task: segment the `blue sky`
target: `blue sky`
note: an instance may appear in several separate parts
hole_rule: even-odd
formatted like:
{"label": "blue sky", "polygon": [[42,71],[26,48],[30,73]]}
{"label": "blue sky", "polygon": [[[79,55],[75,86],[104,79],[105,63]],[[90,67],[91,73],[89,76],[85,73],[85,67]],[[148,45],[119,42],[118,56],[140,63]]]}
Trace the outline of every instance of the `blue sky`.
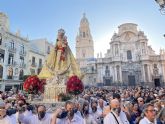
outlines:
{"label": "blue sky", "polygon": [[75,41],[76,35],[78,31],[80,21],[84,12],[85,12],[90,24],[91,33],[95,44],[95,55],[99,52],[105,53],[109,47],[109,43],[112,36],[115,31],[117,32],[117,27],[124,23],[134,23],[138,24],[138,28],[143,31],[147,36],[149,40],[148,44],[153,46],[151,47],[159,54],[159,48],[165,48],[165,39],[162,34],[165,34],[165,15],[161,15],[159,11],[159,7],[155,0],[0,0],[0,11],[6,13],[10,20],[10,28],[11,32],[15,32],[19,29],[22,35],[26,37],[28,35],[30,39],[47,38],[50,42],[55,42],[57,31],[61,27],[65,29],[69,44],[72,50],[75,55]]}

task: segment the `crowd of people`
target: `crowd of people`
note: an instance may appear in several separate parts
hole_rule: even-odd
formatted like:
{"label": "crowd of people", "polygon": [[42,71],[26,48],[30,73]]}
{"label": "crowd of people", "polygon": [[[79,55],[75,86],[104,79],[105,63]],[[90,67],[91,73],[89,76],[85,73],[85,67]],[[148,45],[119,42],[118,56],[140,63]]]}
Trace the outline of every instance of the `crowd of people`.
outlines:
{"label": "crowd of people", "polygon": [[56,110],[51,113],[46,110],[50,109],[42,104],[34,104],[28,103],[27,99],[23,93],[15,93],[11,91],[9,92],[0,92],[0,124],[165,124],[165,88],[161,87],[151,88],[146,88],[140,86],[133,88],[125,88],[121,87],[115,88],[100,88],[96,87],[86,88],[83,93],[79,95],[78,99],[72,99],[65,102],[65,106],[58,107]]}

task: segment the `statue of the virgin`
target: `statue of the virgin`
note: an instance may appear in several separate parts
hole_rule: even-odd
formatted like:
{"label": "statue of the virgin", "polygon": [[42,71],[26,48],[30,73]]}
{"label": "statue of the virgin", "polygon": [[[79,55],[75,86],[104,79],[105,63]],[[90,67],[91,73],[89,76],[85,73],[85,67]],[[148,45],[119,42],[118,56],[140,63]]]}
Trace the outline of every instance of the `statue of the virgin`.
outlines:
{"label": "statue of the virgin", "polygon": [[56,43],[54,48],[50,53],[47,58],[43,67],[38,77],[44,79],[50,79],[56,77],[58,75],[67,75],[65,76],[69,77],[73,75],[77,75],[80,79],[81,78],[81,74],[79,66],[78,66],[74,57],[71,51],[71,50],[68,45],[67,38],[65,35],[65,31],[63,29],[59,29],[58,32]]}

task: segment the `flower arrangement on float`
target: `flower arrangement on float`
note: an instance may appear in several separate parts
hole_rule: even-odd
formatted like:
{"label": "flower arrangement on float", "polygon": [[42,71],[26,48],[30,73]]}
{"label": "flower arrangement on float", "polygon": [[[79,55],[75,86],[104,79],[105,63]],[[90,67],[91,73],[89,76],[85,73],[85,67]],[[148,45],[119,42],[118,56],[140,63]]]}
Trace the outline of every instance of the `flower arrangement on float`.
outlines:
{"label": "flower arrangement on float", "polygon": [[35,75],[31,76],[29,76],[25,81],[23,85],[23,89],[26,90],[24,91],[30,94],[37,94],[45,92],[44,91],[44,85],[46,84],[46,80],[45,79],[41,79],[41,80]]}
{"label": "flower arrangement on float", "polygon": [[74,96],[81,94],[83,92],[84,88],[83,82],[80,80],[78,76],[74,75],[70,77],[69,78],[66,85],[66,92],[72,95],[76,95]]}

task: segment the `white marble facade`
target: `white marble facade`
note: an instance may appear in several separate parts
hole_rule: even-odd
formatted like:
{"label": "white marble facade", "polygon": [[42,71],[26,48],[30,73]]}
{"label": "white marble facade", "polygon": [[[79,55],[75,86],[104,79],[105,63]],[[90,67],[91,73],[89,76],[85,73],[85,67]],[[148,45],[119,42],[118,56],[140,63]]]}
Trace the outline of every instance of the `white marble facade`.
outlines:
{"label": "white marble facade", "polygon": [[164,50],[160,50],[160,54],[156,55],[153,49],[148,44],[148,40],[144,32],[138,30],[137,28],[137,24],[130,23],[126,23],[121,25],[118,27],[118,32],[113,34],[112,38],[110,42],[110,47],[107,51],[104,58],[97,58],[96,66],[97,68],[97,82],[95,83],[102,83],[105,85],[125,85],[129,86],[132,85],[132,86],[140,84],[141,85],[145,84],[149,86],[155,86],[164,85],[165,79],[165,52]]}

